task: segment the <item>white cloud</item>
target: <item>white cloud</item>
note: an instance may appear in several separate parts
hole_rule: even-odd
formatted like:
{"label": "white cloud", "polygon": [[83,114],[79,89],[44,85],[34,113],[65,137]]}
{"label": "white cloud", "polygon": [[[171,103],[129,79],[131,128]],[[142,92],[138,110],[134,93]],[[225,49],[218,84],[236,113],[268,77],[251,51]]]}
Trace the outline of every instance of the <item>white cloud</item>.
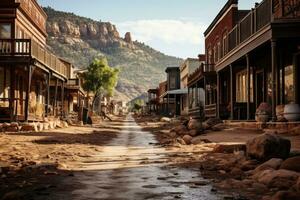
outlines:
{"label": "white cloud", "polygon": [[[131,21],[116,23],[119,30],[120,30],[121,34],[125,34],[125,32],[131,32],[132,34],[133,40],[137,40],[149,44],[150,46],[157,47],[162,51],[166,53],[172,54],[173,52],[167,49],[167,46],[172,47],[178,45],[178,47],[183,48],[181,51],[188,51],[186,50],[197,52],[203,51],[204,47],[204,38],[203,34],[207,26],[204,23],[192,21],[187,19],[181,19],[179,20],[143,20]],[[185,56],[179,52],[178,48],[175,54],[178,56]],[[195,48],[196,45],[198,48],[193,50],[188,48]]]}

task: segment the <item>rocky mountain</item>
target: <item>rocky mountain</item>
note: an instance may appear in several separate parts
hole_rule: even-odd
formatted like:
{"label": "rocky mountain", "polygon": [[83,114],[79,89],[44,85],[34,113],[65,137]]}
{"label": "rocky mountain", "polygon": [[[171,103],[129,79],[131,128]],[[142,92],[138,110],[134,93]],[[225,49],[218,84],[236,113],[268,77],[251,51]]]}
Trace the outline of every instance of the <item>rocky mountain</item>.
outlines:
{"label": "rocky mountain", "polygon": [[47,30],[49,36],[47,41],[49,46],[54,53],[72,62],[76,67],[81,68],[87,67],[94,58],[101,56],[106,56],[111,66],[120,68],[120,79],[117,87],[116,96],[120,99],[130,100],[142,94],[148,89],[152,87],[157,87],[158,83],[164,80],[166,75],[164,71],[167,66],[178,66],[181,61],[181,59],[166,55],[138,41],[133,41],[133,36],[129,32],[125,34],[124,38],[120,36],[116,26],[108,22],[96,21],[88,18],[82,17],[69,13],[57,11],[48,7],[45,10],[48,15]]}

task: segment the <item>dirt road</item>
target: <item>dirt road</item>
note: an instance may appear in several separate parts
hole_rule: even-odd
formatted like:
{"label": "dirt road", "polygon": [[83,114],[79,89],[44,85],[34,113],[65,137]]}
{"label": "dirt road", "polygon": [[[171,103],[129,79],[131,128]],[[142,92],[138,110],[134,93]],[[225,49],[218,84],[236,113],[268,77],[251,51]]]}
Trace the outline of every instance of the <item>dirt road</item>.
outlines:
{"label": "dirt road", "polygon": [[[117,137],[103,147],[102,151],[89,157],[74,167],[72,176],[66,176],[52,187],[48,187],[44,192],[34,195],[34,199],[62,199],[85,200],[90,199],[125,200],[154,199],[160,200],[169,199],[193,199],[210,200],[221,199],[211,191],[211,187],[209,181],[201,178],[199,167],[191,165],[190,167],[180,167],[176,161],[176,152],[157,146],[154,137],[151,133],[144,131],[136,123],[132,117],[128,116],[123,122],[114,122],[110,123],[110,127],[120,131]],[[192,153],[188,152],[180,152],[177,156],[186,158]]]}

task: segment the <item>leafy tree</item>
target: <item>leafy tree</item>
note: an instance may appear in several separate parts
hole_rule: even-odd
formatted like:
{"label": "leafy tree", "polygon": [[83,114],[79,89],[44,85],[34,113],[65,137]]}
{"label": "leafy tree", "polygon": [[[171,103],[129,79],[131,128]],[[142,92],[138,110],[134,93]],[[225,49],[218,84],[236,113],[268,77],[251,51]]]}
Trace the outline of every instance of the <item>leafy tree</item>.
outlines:
{"label": "leafy tree", "polygon": [[99,59],[94,59],[87,69],[87,72],[83,74],[84,80],[85,80],[83,86],[86,91],[91,92],[94,94],[94,99],[92,105],[93,107],[97,98],[101,97],[101,95],[105,93],[109,96],[113,96],[114,90],[117,84],[119,72],[119,69],[109,67],[107,58],[103,57]]}

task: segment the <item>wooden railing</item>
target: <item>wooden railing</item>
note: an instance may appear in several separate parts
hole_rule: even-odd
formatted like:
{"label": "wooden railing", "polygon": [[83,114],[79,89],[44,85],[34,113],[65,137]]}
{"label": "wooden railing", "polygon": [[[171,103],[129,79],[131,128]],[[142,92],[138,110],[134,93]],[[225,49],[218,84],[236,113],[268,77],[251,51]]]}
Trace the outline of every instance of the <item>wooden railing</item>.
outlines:
{"label": "wooden railing", "polygon": [[215,70],[215,65],[213,64],[204,64],[202,65],[203,69],[203,72],[214,72]]}
{"label": "wooden railing", "polygon": [[223,52],[223,57],[229,53],[242,43],[244,42],[272,21],[272,7],[271,0],[264,0],[264,1],[246,15],[229,33],[227,38],[228,50],[227,52]]}
{"label": "wooden railing", "polygon": [[27,39],[0,39],[0,56],[31,56],[36,59],[47,67],[56,72],[68,78],[68,74],[70,66],[67,65],[62,62],[54,55],[44,47],[43,47],[33,40]]}
{"label": "wooden railing", "polygon": [[79,79],[68,79],[67,84],[69,86],[80,86],[80,83]]}

